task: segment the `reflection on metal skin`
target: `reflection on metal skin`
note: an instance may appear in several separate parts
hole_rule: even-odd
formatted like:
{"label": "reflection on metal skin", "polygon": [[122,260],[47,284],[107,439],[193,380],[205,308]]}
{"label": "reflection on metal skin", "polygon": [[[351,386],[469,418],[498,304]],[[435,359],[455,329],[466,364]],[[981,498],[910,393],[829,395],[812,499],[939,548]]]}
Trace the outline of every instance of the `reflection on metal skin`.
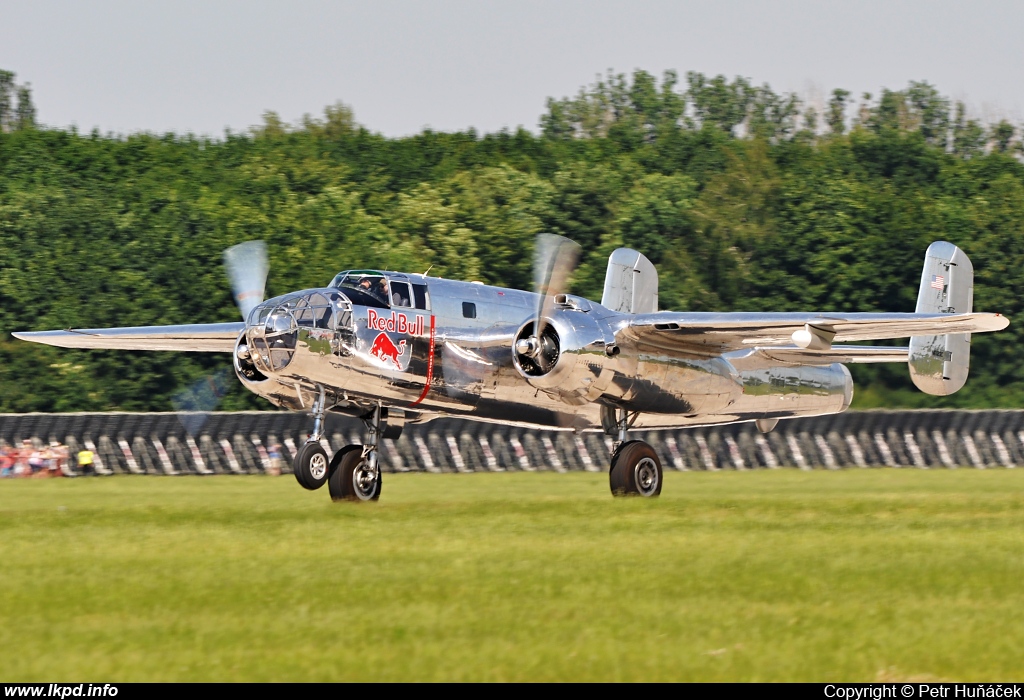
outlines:
{"label": "reflection on metal skin", "polygon": [[762,357],[740,370],[721,356],[682,355],[662,350],[649,335],[637,335],[630,326],[632,316],[615,313],[595,303],[569,295],[560,295],[542,324],[544,338],[532,337],[532,315],[538,306],[536,294],[414,275],[380,273],[381,277],[421,291],[417,307],[392,305],[378,298],[358,297],[374,303],[369,307],[352,302],[359,292],[335,288],[311,289],[267,300],[252,310],[236,342],[233,358],[236,372],[245,386],[283,408],[308,410],[323,388],[328,411],[359,417],[379,404],[409,411],[420,422],[445,414],[514,425],[537,425],[578,430],[599,430],[602,405],[641,412],[634,426],[639,430],[819,415],[845,410],[853,396],[849,372],[841,365],[799,366]]}
{"label": "reflection on metal skin", "polygon": [[[936,241],[927,248],[916,309],[916,313],[970,313],[973,306],[973,265],[965,253],[953,244],[943,241]],[[912,380],[921,391],[934,395],[949,395],[962,388],[968,378],[971,336],[965,333],[950,334],[911,337],[909,348],[909,367]]]}

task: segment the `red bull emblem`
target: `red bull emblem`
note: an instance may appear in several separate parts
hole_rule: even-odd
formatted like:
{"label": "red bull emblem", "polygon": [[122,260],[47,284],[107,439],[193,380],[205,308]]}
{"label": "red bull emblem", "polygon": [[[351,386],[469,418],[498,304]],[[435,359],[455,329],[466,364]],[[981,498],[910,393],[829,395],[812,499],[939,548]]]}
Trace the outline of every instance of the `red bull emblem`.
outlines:
{"label": "red bull emblem", "polygon": [[367,309],[367,325],[369,329],[374,330],[390,332],[405,333],[416,336],[422,336],[424,332],[424,316],[417,314],[410,317],[404,313],[392,311],[388,316],[379,314],[373,309]]}
{"label": "red bull emblem", "polygon": [[382,332],[376,336],[370,349],[370,354],[383,362],[391,361],[397,369],[402,370],[399,357],[403,355],[406,348],[406,340],[402,340],[396,345],[386,333]]}

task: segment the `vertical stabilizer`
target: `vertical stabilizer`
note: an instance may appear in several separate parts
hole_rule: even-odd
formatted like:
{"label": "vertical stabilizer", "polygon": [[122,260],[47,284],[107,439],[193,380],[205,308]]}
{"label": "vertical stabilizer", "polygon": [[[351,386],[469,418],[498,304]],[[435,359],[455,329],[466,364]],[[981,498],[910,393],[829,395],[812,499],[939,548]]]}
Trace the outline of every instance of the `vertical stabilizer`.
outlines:
{"label": "vertical stabilizer", "polygon": [[[966,254],[953,244],[938,240],[927,248],[916,310],[917,313],[970,313],[973,309],[973,266]],[[937,336],[917,336],[910,339],[909,365],[912,380],[921,391],[933,395],[949,395],[960,389],[966,382],[969,370],[970,334],[949,334]]]}
{"label": "vertical stabilizer", "polygon": [[655,313],[658,309],[658,275],[655,267],[646,257],[637,251],[626,248],[619,248],[612,253],[609,259],[601,304],[607,308],[623,313]]}

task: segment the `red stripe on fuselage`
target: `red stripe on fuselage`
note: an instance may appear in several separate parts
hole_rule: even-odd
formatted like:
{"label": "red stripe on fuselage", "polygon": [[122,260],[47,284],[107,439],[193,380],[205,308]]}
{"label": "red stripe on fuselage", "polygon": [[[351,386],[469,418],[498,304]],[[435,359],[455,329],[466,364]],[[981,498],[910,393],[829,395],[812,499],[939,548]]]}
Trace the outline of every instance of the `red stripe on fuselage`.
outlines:
{"label": "red stripe on fuselage", "polygon": [[435,336],[435,316],[431,314],[430,321],[430,327],[429,346],[427,362],[427,369],[425,385],[421,394],[410,406],[415,406],[424,400],[430,389],[434,364]]}

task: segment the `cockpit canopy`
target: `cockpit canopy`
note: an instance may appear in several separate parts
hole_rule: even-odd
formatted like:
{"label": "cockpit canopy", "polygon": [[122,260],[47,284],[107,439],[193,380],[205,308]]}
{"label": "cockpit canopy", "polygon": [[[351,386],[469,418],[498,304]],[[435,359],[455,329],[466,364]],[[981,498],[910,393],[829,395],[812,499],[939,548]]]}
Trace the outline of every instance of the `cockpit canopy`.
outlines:
{"label": "cockpit canopy", "polygon": [[421,309],[429,309],[429,303],[426,285],[412,283],[404,275],[373,270],[347,270],[338,274],[328,287],[341,290],[356,305],[384,308],[399,307]]}
{"label": "cockpit canopy", "polygon": [[290,364],[300,336],[327,340],[333,353],[341,353],[346,344],[350,344],[354,335],[354,322],[351,302],[341,290],[321,289],[288,294],[267,300],[254,308],[247,319],[246,341],[253,366],[262,373],[281,371]]}
{"label": "cockpit canopy", "polygon": [[322,290],[287,294],[267,300],[253,309],[247,321],[250,327],[262,328],[267,335],[290,332],[300,327],[340,330],[352,327],[350,300],[344,295],[332,290]]}

